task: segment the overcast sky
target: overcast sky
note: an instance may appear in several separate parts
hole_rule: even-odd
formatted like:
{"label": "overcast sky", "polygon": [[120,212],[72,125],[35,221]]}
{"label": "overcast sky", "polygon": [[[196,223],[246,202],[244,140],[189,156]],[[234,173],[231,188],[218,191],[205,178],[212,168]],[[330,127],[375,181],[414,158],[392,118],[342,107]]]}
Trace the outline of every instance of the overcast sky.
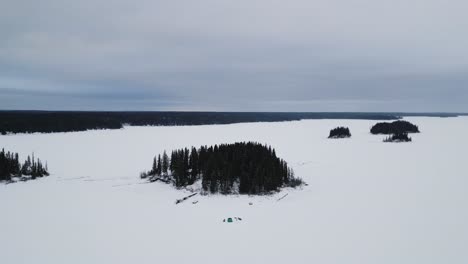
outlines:
{"label": "overcast sky", "polygon": [[227,111],[429,111],[468,112],[468,1],[462,0],[219,0],[138,0],[134,1],[110,0],[1,0],[0,5],[0,109],[111,110],[204,110]]}

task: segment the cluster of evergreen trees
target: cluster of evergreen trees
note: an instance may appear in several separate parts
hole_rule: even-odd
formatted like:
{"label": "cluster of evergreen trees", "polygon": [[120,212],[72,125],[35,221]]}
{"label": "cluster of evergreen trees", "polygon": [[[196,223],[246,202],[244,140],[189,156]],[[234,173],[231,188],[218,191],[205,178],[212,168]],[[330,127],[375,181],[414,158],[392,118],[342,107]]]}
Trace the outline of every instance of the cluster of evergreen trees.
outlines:
{"label": "cluster of evergreen trees", "polygon": [[397,134],[393,134],[384,139],[384,142],[410,142],[412,141],[411,137],[408,136],[408,133],[395,133]]}
{"label": "cluster of evergreen trees", "polygon": [[407,121],[406,121],[401,120],[390,123],[385,122],[381,123],[378,123],[371,128],[370,132],[373,134],[391,134],[412,133],[418,133],[420,132],[418,126],[415,125]]}
{"label": "cluster of evergreen trees", "polygon": [[258,143],[250,142],[246,143],[223,144],[208,147],[204,145],[198,149],[193,147],[190,149],[186,148],[173,151],[169,157],[166,152],[154,158],[152,168],[150,171],[140,174],[142,178],[150,177],[150,180],[160,180],[173,183],[177,187],[189,186],[201,178],[202,183],[202,187],[205,192],[226,194],[230,193],[251,194],[259,194],[274,191],[283,186],[294,186],[301,185],[302,181],[294,176],[292,169],[290,169],[285,161],[277,157],[274,149],[269,146],[265,146]]}
{"label": "cluster of evergreen trees", "polygon": [[0,154],[0,181],[10,181],[15,178],[19,178],[22,180],[34,179],[38,177],[49,176],[47,165],[44,166],[42,162],[39,159],[35,160],[34,155],[28,157],[22,165],[19,161],[19,157],[18,153],[6,152],[3,148]]}
{"label": "cluster of evergreen trees", "polygon": [[348,127],[338,127],[336,128],[335,128],[330,131],[329,138],[347,138],[351,137],[351,135],[350,131]]}

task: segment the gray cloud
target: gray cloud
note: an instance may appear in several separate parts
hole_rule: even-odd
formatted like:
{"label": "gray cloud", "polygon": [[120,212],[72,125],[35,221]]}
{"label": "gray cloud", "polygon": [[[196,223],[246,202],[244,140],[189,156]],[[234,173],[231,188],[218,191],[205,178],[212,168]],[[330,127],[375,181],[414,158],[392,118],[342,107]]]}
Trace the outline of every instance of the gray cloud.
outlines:
{"label": "gray cloud", "polygon": [[0,104],[3,109],[156,110],[342,111],[468,111],[468,51],[468,20],[465,15],[468,5],[466,1],[417,0],[407,1],[344,0],[290,1],[263,0],[235,1],[206,0],[198,1],[119,1],[100,0],[68,1],[60,0],[31,1],[20,0],[0,5]]}

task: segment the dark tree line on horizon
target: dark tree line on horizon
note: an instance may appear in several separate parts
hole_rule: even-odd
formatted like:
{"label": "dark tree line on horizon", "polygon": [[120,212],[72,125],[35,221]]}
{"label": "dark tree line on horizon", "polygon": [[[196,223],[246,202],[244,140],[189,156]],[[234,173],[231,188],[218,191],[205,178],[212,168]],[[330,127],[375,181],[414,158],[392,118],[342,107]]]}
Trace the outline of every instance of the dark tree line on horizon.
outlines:
{"label": "dark tree line on horizon", "polygon": [[347,138],[351,137],[351,135],[350,131],[348,127],[338,127],[331,130],[328,138]]}
{"label": "dark tree line on horizon", "polygon": [[40,159],[35,159],[33,153],[32,157],[28,156],[24,163],[20,163],[18,153],[6,152],[3,148],[0,154],[0,181],[11,181],[16,178],[23,180],[35,179],[38,177],[49,176],[47,165],[43,165]]}
{"label": "dark tree line on horizon", "polygon": [[141,174],[141,178],[148,178],[152,181],[159,180],[171,183],[178,188],[194,184],[197,180],[201,180],[203,190],[208,193],[220,193],[227,194],[231,193],[250,194],[260,194],[275,191],[284,186],[290,186],[294,187],[303,184],[301,180],[294,177],[293,171],[288,167],[286,162],[276,156],[275,150],[270,147],[251,142],[246,143],[242,143],[225,144],[210,146],[211,147],[203,146],[197,149],[196,147],[173,150],[169,158],[166,152],[158,156],[153,159],[153,165],[151,170]]}
{"label": "dark tree line on horizon", "polygon": [[45,133],[83,131],[95,129],[121,129],[124,125],[137,126],[167,126],[190,125],[227,124],[250,122],[264,122],[295,121],[303,119],[356,119],[379,120],[392,120],[400,118],[394,114],[370,113],[321,113],[267,112],[100,112],[78,111],[0,111],[0,135],[5,135],[9,133],[33,133],[38,132]]}

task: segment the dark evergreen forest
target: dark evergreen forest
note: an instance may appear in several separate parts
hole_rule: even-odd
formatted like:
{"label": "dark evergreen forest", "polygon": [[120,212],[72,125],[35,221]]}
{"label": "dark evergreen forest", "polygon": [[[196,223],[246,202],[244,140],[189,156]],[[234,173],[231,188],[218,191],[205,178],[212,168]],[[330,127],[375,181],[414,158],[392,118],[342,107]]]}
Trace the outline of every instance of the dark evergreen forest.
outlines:
{"label": "dark evergreen forest", "polygon": [[412,133],[418,133],[420,132],[418,126],[415,125],[407,121],[400,120],[390,123],[385,122],[381,123],[378,123],[371,128],[370,132],[373,134],[391,134]]}
{"label": "dark evergreen forest", "polygon": [[347,138],[351,137],[351,134],[349,128],[345,127],[338,127],[331,130],[328,138]]}
{"label": "dark evergreen forest", "polygon": [[34,155],[28,156],[24,163],[20,163],[18,153],[6,152],[3,148],[0,154],[0,181],[11,181],[16,179],[25,181],[26,180],[35,179],[38,177],[49,176],[47,165],[46,163],[45,167],[39,159],[35,160]]}
{"label": "dark evergreen forest", "polygon": [[398,117],[392,114],[372,113],[298,113],[290,112],[286,113],[278,112],[167,112],[94,112],[52,111],[0,111],[0,134],[4,135],[8,133],[61,132],[82,131],[94,129],[118,129],[123,127],[123,125],[138,126],[162,126],[185,125],[228,124],[247,122],[263,122],[294,121],[304,119],[354,119],[387,120],[398,119]]}
{"label": "dark evergreen forest", "polygon": [[277,157],[274,149],[268,146],[252,142],[244,143],[224,144],[207,147],[203,146],[197,149],[193,147],[190,149],[186,148],[173,151],[169,156],[166,152],[154,158],[152,169],[141,174],[141,178],[147,178],[151,181],[163,181],[167,183],[171,183],[178,188],[190,185],[201,179],[202,187],[205,192],[210,193],[218,193],[227,194],[231,193],[250,194],[260,194],[267,193],[278,190],[280,187],[289,186],[295,187],[302,184],[302,180],[295,178],[292,169],[290,169],[285,161]]}

